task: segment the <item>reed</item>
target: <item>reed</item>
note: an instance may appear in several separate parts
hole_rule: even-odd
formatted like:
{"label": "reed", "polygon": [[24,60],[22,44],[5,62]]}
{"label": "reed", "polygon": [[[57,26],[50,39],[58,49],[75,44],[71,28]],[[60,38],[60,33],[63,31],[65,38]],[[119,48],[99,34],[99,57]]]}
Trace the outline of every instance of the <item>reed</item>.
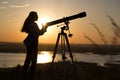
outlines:
{"label": "reed", "polygon": [[[111,16],[107,15],[107,17],[110,21],[112,25],[112,27],[113,35],[112,33],[113,37],[111,39],[111,45],[114,45],[110,48],[114,47],[117,47],[119,45],[120,39],[120,26],[118,25],[117,24]],[[90,23],[90,25],[92,25],[96,30],[99,36],[103,43],[103,45],[104,45],[106,46],[102,49],[106,50],[103,52],[106,52],[108,48],[108,46],[109,46],[107,41],[106,38],[103,33],[98,27],[98,25],[97,27],[94,23]],[[91,43],[95,45],[95,47],[99,47],[97,43],[91,38],[88,36],[84,34],[85,38],[87,38]]]}
{"label": "reed", "polygon": [[98,34],[99,34],[100,39],[103,41],[104,45],[107,45],[107,42],[105,37],[101,31],[95,24],[91,23],[89,24],[91,25],[96,29]]}
{"label": "reed", "polygon": [[112,44],[116,45],[120,44],[118,42],[120,39],[120,26],[118,25],[117,24],[113,18],[111,16],[107,15],[107,16],[110,21],[112,25],[113,36],[112,40]]}
{"label": "reed", "polygon": [[85,38],[87,38],[95,47],[99,47],[97,43],[96,45],[96,42],[91,39],[93,38],[91,38],[85,34],[84,33]]}

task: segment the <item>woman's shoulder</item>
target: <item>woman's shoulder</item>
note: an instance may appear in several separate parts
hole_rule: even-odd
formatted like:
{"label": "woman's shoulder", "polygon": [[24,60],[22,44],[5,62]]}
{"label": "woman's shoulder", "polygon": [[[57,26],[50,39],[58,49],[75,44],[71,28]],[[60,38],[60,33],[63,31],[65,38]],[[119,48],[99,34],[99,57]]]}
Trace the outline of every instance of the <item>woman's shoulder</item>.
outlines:
{"label": "woman's shoulder", "polygon": [[33,22],[34,23],[30,23],[31,26],[37,26],[37,23]]}
{"label": "woman's shoulder", "polygon": [[30,27],[29,25],[30,29],[34,30],[38,30],[38,26],[37,23],[30,23]]}
{"label": "woman's shoulder", "polygon": [[31,23],[30,22],[29,27],[34,27],[38,25],[35,23]]}

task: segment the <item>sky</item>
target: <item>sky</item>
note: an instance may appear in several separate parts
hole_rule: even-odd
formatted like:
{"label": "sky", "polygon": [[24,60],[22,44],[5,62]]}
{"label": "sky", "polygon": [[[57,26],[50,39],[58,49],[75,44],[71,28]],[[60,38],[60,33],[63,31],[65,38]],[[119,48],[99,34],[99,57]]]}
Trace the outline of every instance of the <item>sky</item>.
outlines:
{"label": "sky", "polygon": [[[0,42],[22,42],[25,38],[28,35],[25,33],[23,33],[20,31],[24,22],[30,11],[35,11],[38,13],[39,19],[40,20],[45,17],[50,21],[53,21],[65,17],[77,14],[82,12],[86,12],[87,16],[82,18],[78,18],[73,20],[68,21],[71,23],[69,25],[70,31],[73,35],[73,37],[69,38],[69,42],[71,43],[80,44],[88,44],[92,42],[87,38],[84,36],[86,35],[96,43],[99,44],[104,44],[104,42],[100,39],[100,35],[94,26],[95,25],[97,26],[97,27],[104,36],[104,37],[106,40],[107,44],[111,44],[114,36],[114,32],[113,32],[111,23],[110,19],[105,15],[107,15],[111,16],[117,24],[118,25],[120,26],[120,11],[119,7],[120,0],[0,0]],[[39,43],[55,43],[57,39],[58,34],[60,31],[60,27],[58,27],[56,26],[60,24],[55,24],[57,25],[49,26],[47,32],[43,35],[39,37]],[[67,33],[68,35],[68,31],[64,31]],[[95,24],[93,25],[90,24]]]}

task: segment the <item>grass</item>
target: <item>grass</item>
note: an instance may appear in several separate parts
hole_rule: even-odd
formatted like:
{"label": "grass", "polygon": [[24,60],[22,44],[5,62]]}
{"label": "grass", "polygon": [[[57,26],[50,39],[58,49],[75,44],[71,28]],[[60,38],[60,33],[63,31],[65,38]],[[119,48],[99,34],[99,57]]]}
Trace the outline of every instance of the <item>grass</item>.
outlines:
{"label": "grass", "polygon": [[[74,72],[72,64],[70,62],[66,62],[66,74],[67,80],[120,80],[120,67],[119,67],[120,65],[106,64],[107,65],[103,67],[101,66],[97,66],[97,64],[93,63],[89,63],[75,62],[76,69],[77,73],[76,71],[77,77],[76,74],[74,78]],[[64,80],[63,65],[63,63],[61,62],[56,62],[58,63],[54,63],[53,68],[49,67],[51,66],[51,63],[41,64],[37,64],[36,74],[34,78],[34,80],[53,80],[54,77],[54,80]],[[0,71],[0,80],[21,80],[18,78],[20,78],[22,66],[16,66],[18,67],[10,68],[1,68]],[[29,71],[28,72],[29,74]]]}
{"label": "grass", "polygon": [[[118,45],[120,45],[120,26],[118,25],[117,24],[111,16],[107,15],[106,17],[110,20],[111,23],[111,26],[110,26],[112,30],[111,31],[112,31],[112,33],[110,33],[112,37],[111,37],[111,40],[110,40],[109,41],[106,39],[105,34],[103,34],[103,32],[99,28],[99,27],[92,23],[89,24],[92,25],[95,29],[97,31],[96,33],[98,33],[99,36],[98,36],[102,42],[102,43],[104,46],[103,47],[100,47],[100,45],[99,44],[97,44],[97,41],[94,41],[94,38],[92,38],[86,35],[86,34],[84,34],[85,38],[88,39],[94,46],[96,48],[96,51],[102,51],[102,53],[104,53],[104,54],[111,54],[110,52],[112,52],[112,54],[114,53],[114,54],[117,53],[115,49],[117,48]],[[112,51],[109,52],[109,53],[107,53],[109,49],[110,50],[111,49]],[[112,46],[109,46],[110,43]],[[112,51],[115,51],[115,52],[112,52]],[[113,48],[115,48],[113,49]],[[106,36],[107,36],[107,35]],[[101,52],[100,53],[101,53]]]}

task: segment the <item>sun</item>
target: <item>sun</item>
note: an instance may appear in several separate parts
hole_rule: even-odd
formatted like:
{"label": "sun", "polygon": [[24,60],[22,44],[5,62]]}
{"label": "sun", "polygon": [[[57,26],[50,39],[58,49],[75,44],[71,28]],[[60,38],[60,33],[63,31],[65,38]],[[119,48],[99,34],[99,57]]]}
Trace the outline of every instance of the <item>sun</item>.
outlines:
{"label": "sun", "polygon": [[39,55],[38,53],[37,62],[38,63],[46,63],[50,62],[52,58],[51,57],[50,53],[46,51],[42,51]]}
{"label": "sun", "polygon": [[42,17],[41,19],[40,17],[36,23],[38,24],[40,30],[41,28],[42,30],[42,25],[44,25],[51,20],[47,17]]}

